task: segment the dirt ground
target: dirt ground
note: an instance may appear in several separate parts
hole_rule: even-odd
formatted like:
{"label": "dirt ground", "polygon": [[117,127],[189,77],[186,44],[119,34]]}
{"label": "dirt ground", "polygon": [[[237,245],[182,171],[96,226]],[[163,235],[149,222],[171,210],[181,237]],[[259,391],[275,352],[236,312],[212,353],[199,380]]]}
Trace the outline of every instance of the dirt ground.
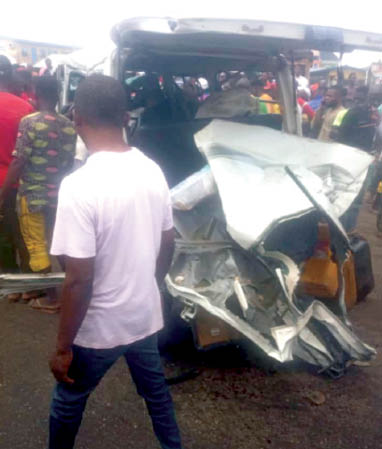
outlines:
{"label": "dirt ground", "polygon": [[[305,372],[278,372],[270,374],[257,367],[247,365],[223,352],[218,365],[199,362],[200,375],[194,379],[171,387],[184,442],[184,449],[382,449],[382,358],[380,352],[370,367],[352,367],[343,378],[335,381]],[[57,317],[38,313],[21,304],[10,304],[0,301],[0,449],[46,449],[49,402],[53,381],[47,366],[47,359],[54,345]],[[76,449],[120,449],[124,448],[153,449],[158,447],[150,426],[150,422],[143,401],[137,396],[126,367],[121,361],[113,367],[89,401],[82,427],[77,440]],[[357,305],[351,312],[351,318],[357,333],[367,342],[379,350],[382,340],[380,321],[382,306],[381,298],[382,240],[376,237],[375,216],[368,212],[366,206],[361,216],[359,230],[368,238],[372,248],[376,289],[364,302]],[[326,400],[322,405],[314,405],[305,397],[313,390]],[[166,371],[171,374],[181,366],[181,362],[166,363]]]}

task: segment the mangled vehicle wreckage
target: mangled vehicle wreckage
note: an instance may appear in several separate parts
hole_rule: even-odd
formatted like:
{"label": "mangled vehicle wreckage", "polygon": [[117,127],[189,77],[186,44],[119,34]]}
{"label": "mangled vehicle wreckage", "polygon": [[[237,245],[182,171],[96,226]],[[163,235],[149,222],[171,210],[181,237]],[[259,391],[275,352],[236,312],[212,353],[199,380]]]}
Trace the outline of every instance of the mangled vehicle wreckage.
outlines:
{"label": "mangled vehicle wreckage", "polygon": [[[253,21],[198,19],[173,20],[163,19],[131,19],[114,27],[112,37],[117,47],[116,72],[126,89],[131,119],[127,133],[130,141],[160,164],[172,188],[175,227],[178,235],[174,260],[166,282],[173,304],[181,305],[181,317],[192,324],[198,346],[205,347],[246,338],[270,357],[280,362],[299,359],[333,375],[341,374],[350,361],[371,360],[376,351],[360,340],[353,332],[347,317],[349,291],[346,268],[351,254],[349,240],[339,220],[357,196],[363,184],[372,158],[364,152],[338,144],[328,144],[300,137],[301,124],[294,91],[293,70],[284,55],[291,61],[298,50],[310,48],[343,52],[355,48],[380,49],[378,36],[333,29]],[[330,256],[336,269],[336,288],[332,300],[322,299],[302,289],[300,279],[307,261],[315,252],[320,224],[325,223],[330,233]],[[225,92],[219,78],[223,74],[250,78],[269,71],[277,81],[279,111],[259,114],[258,100],[239,84]],[[2,276],[2,292],[15,291],[15,277]],[[52,276],[32,281],[53,284],[63,279]]]}
{"label": "mangled vehicle wreckage", "polygon": [[[195,136],[196,143],[208,161],[209,169],[204,169],[173,189],[173,197],[175,225],[180,235],[172,268],[166,282],[170,293],[184,303],[183,317],[188,320],[197,319],[198,310],[202,309],[219,318],[237,331],[231,338],[244,335],[271,357],[281,362],[299,358],[332,374],[339,373],[349,360],[367,360],[374,354],[374,350],[360,341],[352,331],[348,321],[345,300],[346,290],[343,269],[350,248],[348,238],[337,218],[347,209],[361,187],[370,161],[370,157],[359,151],[342,146],[312,141],[265,128],[215,120]],[[331,241],[339,269],[340,287],[331,310],[314,297],[296,292],[304,262],[314,250],[313,246],[317,240],[317,224],[321,218],[330,223]],[[219,337],[219,325],[214,331]]]}

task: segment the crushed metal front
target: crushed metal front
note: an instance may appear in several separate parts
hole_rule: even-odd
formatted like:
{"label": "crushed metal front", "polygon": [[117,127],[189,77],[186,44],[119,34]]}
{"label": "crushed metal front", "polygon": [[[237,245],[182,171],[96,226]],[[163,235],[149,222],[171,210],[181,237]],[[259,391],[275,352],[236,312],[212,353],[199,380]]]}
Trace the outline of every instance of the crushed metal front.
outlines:
{"label": "crushed metal front", "polygon": [[[208,161],[208,166],[172,189],[175,226],[179,234],[174,261],[166,284],[173,297],[185,303],[187,311],[193,310],[193,316],[201,308],[222,320],[273,358],[280,362],[300,359],[332,374],[339,373],[353,360],[368,360],[375,355],[375,350],[360,340],[352,330],[346,314],[344,283],[342,268],[348,255],[348,239],[338,219],[349,207],[362,187],[371,158],[364,152],[338,144],[328,144],[286,134],[263,127],[251,126],[226,121],[216,120],[196,135],[197,145]],[[337,312],[335,313],[314,297],[297,297],[296,289],[300,276],[300,266],[312,249],[316,237],[313,231],[320,216],[329,222],[341,278]]]}

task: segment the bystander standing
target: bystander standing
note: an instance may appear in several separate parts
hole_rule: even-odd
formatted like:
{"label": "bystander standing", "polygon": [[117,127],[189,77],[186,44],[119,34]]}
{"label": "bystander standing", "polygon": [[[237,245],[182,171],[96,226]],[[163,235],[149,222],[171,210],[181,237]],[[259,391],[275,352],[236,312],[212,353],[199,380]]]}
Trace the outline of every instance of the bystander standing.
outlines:
{"label": "bystander standing", "polygon": [[[11,62],[5,57],[0,55],[0,191],[2,191],[7,173],[12,160],[12,153],[15,147],[19,123],[22,118],[34,111],[32,106],[20,98],[10,93],[12,90],[13,76]],[[0,221],[0,270],[4,272],[16,272],[19,268],[17,262],[17,253],[20,261],[20,267],[22,271],[28,271],[28,255],[22,238],[20,233],[16,210],[17,183],[13,183],[9,187],[7,198],[2,203],[0,210],[1,214]]]}
{"label": "bystander standing", "polygon": [[332,135],[333,127],[338,127],[346,111],[342,104],[343,96],[343,87],[337,86],[328,89],[318,110],[316,111],[315,116],[312,122],[312,130],[314,135],[321,141],[331,142],[335,140]]}
{"label": "bystander standing", "polygon": [[100,75],[94,75],[81,82],[75,97],[75,122],[77,130],[89,150],[90,155],[86,164],[66,178],[61,185],[52,248],[52,254],[64,257],[66,275],[62,295],[62,306],[56,350],[51,361],[51,368],[58,382],[54,391],[51,410],[49,449],[72,449],[88,397],[112,365],[123,355],[128,365],[139,394],[145,399],[156,435],[163,449],[182,449],[171,397],[164,377],[157,345],[157,332],[163,327],[163,322],[159,289],[170,266],[174,247],[174,239],[171,202],[168,187],[161,169],[136,148],[129,147],[123,140],[125,105],[123,86],[114,79]]}
{"label": "bystander standing", "polygon": [[[18,205],[20,226],[23,237],[28,250],[30,269],[34,272],[45,273],[51,271],[51,261],[49,255],[49,247],[56,213],[58,189],[62,180],[72,169],[75,151],[76,133],[70,121],[65,117],[55,112],[58,99],[58,88],[57,81],[52,77],[42,77],[36,81],[36,101],[39,112],[26,117],[21,121],[14,154],[15,158],[10,166],[0,194],[0,203],[7,201],[13,187],[19,183],[18,195],[19,199]],[[58,310],[59,306],[55,300],[53,290],[48,298],[34,299],[30,306],[47,312]]]}
{"label": "bystander standing", "polygon": [[[371,153],[374,148],[377,127],[380,120],[377,109],[372,106],[369,101],[368,90],[367,86],[361,86],[356,89],[353,97],[354,105],[344,116],[338,127],[336,134],[336,140],[347,145],[355,147],[366,152]],[[363,187],[348,210],[343,216],[341,220],[345,228],[349,233],[356,229],[359,214],[363,201],[365,191],[369,190],[369,187],[375,185],[375,177],[379,175],[376,169],[378,165],[374,162],[369,168],[368,174]]]}

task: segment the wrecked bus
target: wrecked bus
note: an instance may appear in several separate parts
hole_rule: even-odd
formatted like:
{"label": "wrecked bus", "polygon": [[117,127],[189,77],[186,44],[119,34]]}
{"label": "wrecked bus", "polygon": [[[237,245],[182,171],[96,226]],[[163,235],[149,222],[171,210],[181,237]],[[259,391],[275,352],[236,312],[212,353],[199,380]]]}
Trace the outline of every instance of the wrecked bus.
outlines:
{"label": "wrecked bus", "polygon": [[[348,265],[352,256],[350,241],[339,220],[361,190],[372,158],[362,151],[339,144],[323,143],[301,137],[301,122],[295,94],[293,62],[295,53],[302,49],[313,49],[343,52],[358,48],[381,50],[382,36],[328,28],[248,20],[196,19],[142,19],[125,20],[112,29],[112,38],[117,48],[114,71],[125,87],[130,118],[127,134],[131,144],[137,146],[161,166],[172,189],[175,228],[177,232],[176,250],[171,270],[166,279],[167,297],[171,308],[191,325],[197,347],[206,348],[245,338],[267,355],[281,363],[293,360],[301,360],[333,376],[341,375],[352,361],[369,361],[375,354],[375,350],[355,336],[347,316],[347,301],[349,293]],[[324,256],[335,265],[335,287],[329,299],[300,288],[304,268],[315,253],[320,240],[319,227],[323,224],[331,237]],[[252,91],[253,81],[265,74],[276,89],[273,97],[263,97]],[[62,275],[33,278],[34,284],[50,286],[61,281]],[[1,276],[2,292],[14,292],[16,277]],[[261,112],[261,103],[267,107],[266,113]],[[234,86],[225,87],[232,80]]]}
{"label": "wrecked bus", "polygon": [[[129,140],[161,165],[172,188],[175,225],[178,235],[175,258],[167,280],[167,288],[183,319],[190,323],[198,346],[205,347],[245,337],[281,363],[297,357],[323,370],[340,372],[350,360],[371,358],[375,351],[355,337],[347,318],[346,291],[348,287],[344,272],[350,249],[349,240],[339,221],[361,188],[371,159],[360,151],[337,144],[326,144],[301,138],[301,122],[295,96],[293,59],[300,50],[313,49],[343,52],[357,48],[380,49],[381,36],[336,29],[245,20],[181,19],[131,19],[116,25],[112,31],[112,38],[117,47],[119,79],[124,83],[134,120],[129,130]],[[332,250],[335,255],[339,274],[338,287],[332,307],[298,288],[304,264],[314,251],[318,236],[318,223],[323,219],[329,224]],[[245,82],[268,73],[277,81],[277,93],[269,102],[279,104],[279,113],[260,114],[247,92]],[[240,79],[226,91],[221,78],[225,74]]]}

